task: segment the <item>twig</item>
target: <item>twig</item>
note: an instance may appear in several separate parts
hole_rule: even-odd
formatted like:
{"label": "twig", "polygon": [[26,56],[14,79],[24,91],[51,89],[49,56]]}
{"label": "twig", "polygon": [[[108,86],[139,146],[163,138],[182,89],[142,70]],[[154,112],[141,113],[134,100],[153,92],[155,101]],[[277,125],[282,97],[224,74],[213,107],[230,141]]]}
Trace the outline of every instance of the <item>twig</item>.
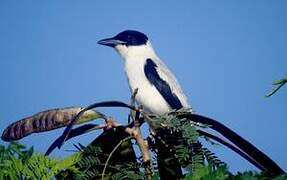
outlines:
{"label": "twig", "polygon": [[[123,142],[134,137],[137,142],[141,151],[145,168],[146,179],[151,180],[153,172],[152,173],[151,159],[149,151],[148,143],[143,139],[140,128],[141,122],[140,124],[139,118],[140,112],[138,111],[136,111],[135,116],[134,125],[132,128],[128,127],[125,128],[125,132],[126,132],[131,135],[130,136],[120,141],[115,147],[110,154],[105,164],[102,174],[102,180],[104,177],[105,173],[108,163],[111,158],[113,154]],[[119,126],[121,125],[111,118],[107,118],[107,124],[106,126],[109,130],[109,128],[114,128]]]}
{"label": "twig", "polygon": [[273,86],[274,84],[273,90],[272,88],[271,92],[270,92],[265,96],[268,97],[269,97],[276,93],[281,87],[287,83],[287,75],[283,78],[279,80],[275,81],[274,80]]}
{"label": "twig", "polygon": [[[136,103],[135,98],[138,92],[138,88],[136,88],[133,93],[131,97],[130,104],[131,106],[135,107],[135,101]],[[135,118],[135,111],[131,109],[130,110],[130,111],[128,119],[128,124],[129,124],[131,119],[134,120]]]}
{"label": "twig", "polygon": [[112,151],[108,157],[105,164],[104,168],[102,172],[101,180],[104,180],[104,176],[106,171],[106,169],[111,158],[114,152],[119,148],[122,143],[126,141],[131,139],[132,137],[133,136],[128,136],[130,137],[127,137],[119,142]]}
{"label": "twig", "polygon": [[152,178],[153,171],[152,170],[151,158],[149,149],[148,144],[143,138],[141,132],[140,127],[139,116],[140,112],[138,110],[135,115],[134,125],[135,126],[131,128],[127,127],[125,130],[128,134],[132,135],[135,139],[136,140],[142,154],[143,162],[145,170],[146,179],[151,180]]}

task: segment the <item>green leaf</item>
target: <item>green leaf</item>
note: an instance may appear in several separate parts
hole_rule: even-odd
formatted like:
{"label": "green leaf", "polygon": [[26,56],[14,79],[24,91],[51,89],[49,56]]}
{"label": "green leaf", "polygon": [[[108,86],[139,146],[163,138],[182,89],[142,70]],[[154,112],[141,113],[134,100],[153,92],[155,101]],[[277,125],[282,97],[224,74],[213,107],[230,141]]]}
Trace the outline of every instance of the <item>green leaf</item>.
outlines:
{"label": "green leaf", "polygon": [[274,87],[273,88],[265,97],[269,97],[276,93],[281,87],[287,83],[287,75],[285,75],[285,77],[279,80],[274,81],[273,83]]}

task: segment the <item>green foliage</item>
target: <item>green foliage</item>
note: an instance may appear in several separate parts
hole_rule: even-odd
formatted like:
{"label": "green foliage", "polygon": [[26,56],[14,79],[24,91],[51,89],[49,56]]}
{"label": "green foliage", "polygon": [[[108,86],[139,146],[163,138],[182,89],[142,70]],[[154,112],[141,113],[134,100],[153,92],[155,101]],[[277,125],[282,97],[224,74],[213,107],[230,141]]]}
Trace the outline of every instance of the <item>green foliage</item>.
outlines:
{"label": "green foliage", "polygon": [[72,178],[73,179],[101,179],[102,173],[103,173],[103,169],[105,165],[107,166],[107,170],[105,174],[105,178],[106,180],[109,176],[109,179],[119,180],[124,179],[141,179],[144,175],[143,173],[136,170],[136,169],[141,168],[142,168],[141,164],[137,162],[133,163],[132,162],[128,163],[116,164],[107,162],[109,155],[104,152],[100,146],[94,145],[90,145],[81,149],[82,156],[76,165],[82,172],[82,173]]}
{"label": "green foliage", "polygon": [[135,154],[133,149],[130,135],[125,132],[123,128],[119,127],[120,128],[111,129],[107,130],[102,134],[96,138],[93,142],[86,147],[79,145],[81,147],[78,148],[81,154],[81,158],[79,160],[76,164],[76,166],[82,173],[69,179],[133,179],[137,179],[143,175],[139,170],[142,167],[138,161],[137,163],[137,158]]}
{"label": "green foliage", "polygon": [[[153,118],[153,139],[148,139],[149,146],[156,157],[157,151],[154,139],[159,138],[166,146],[166,148],[171,149],[175,156],[175,157],[180,163],[185,173],[184,179],[197,180],[213,179],[217,180],[232,179],[236,180],[255,179],[271,179],[264,173],[249,172],[239,173],[235,175],[228,171],[227,165],[223,162],[212,152],[208,149],[202,146],[202,145],[199,141],[199,136],[196,130],[199,125],[201,128],[208,127],[203,125],[191,123],[186,120],[180,120],[172,115],[166,115]],[[95,145],[83,149],[87,156],[83,156],[77,164],[80,169],[83,173],[78,179],[100,179],[103,167],[106,163],[101,158],[107,159],[108,155],[99,146]],[[105,178],[109,177],[109,179],[144,179],[144,167],[141,160],[141,157],[137,157],[137,162],[133,163],[112,164],[108,164],[108,166]],[[153,162],[154,170],[153,179],[160,179],[157,162]],[[286,179],[286,176],[277,177],[278,180]],[[171,159],[166,159],[167,163]],[[155,157],[152,161],[156,161]]]}
{"label": "green foliage", "polygon": [[[183,179],[188,180],[270,180],[270,177],[264,173],[260,173],[252,171],[240,172],[239,172],[236,174],[235,175],[228,171],[228,170],[227,166],[221,166],[214,170],[212,166],[203,166],[200,168],[196,170],[198,171],[191,173],[187,174],[185,178]],[[271,179],[275,180],[287,180],[287,176],[285,175],[281,175]]]}
{"label": "green foliage", "polygon": [[[270,180],[271,178],[267,176],[264,172],[260,173],[253,171],[247,171],[243,172],[239,172],[236,174],[235,175],[231,174],[228,177],[228,179],[233,180]],[[286,174],[284,175],[280,175],[276,177],[272,178],[272,180],[287,180],[287,178]]]}
{"label": "green foliage", "polygon": [[210,166],[203,166],[199,168],[198,168],[195,172],[187,174],[185,178],[187,180],[223,180],[228,179],[229,176],[230,178],[230,173],[227,169],[226,166],[221,166],[215,170]]}
{"label": "green foliage", "polygon": [[202,145],[199,140],[199,135],[197,131],[197,127],[203,128],[207,128],[207,126],[201,124],[193,123],[185,119],[179,119],[174,115],[168,114],[154,118],[154,125],[157,137],[154,138],[160,138],[165,143],[167,148],[170,148],[175,153],[175,157],[185,170],[189,172],[189,173],[197,171],[197,169],[200,169],[206,165],[209,165],[214,171],[217,168],[225,165],[225,163],[219,160],[217,156],[206,148],[202,147]]}
{"label": "green foliage", "polygon": [[140,167],[141,165],[138,163],[131,163],[129,164],[125,164],[124,166],[120,165],[115,166],[114,168],[117,169],[117,172],[112,175],[111,178],[111,179],[116,180],[138,180],[143,179],[144,175],[144,173],[142,172],[134,171],[134,168],[138,166]]}
{"label": "green foliage", "polygon": [[[8,180],[21,179],[82,179],[110,179],[114,180],[129,179],[144,179],[145,175],[145,167],[141,157],[135,157],[131,142],[122,128],[108,130],[94,140],[91,144],[86,147],[80,145],[79,152],[60,160],[55,158],[48,157],[34,152],[33,148],[28,148],[16,142],[14,142],[7,146],[0,145],[0,179]],[[174,154],[173,158],[177,160],[182,168],[184,173],[182,179],[193,180],[254,180],[269,179],[268,174],[249,171],[235,174],[230,173],[226,165],[215,154],[201,144],[200,140],[204,140],[205,138],[200,138],[197,131],[198,127],[203,128],[209,128],[200,124],[196,124],[184,119],[179,119],[173,115],[165,115],[152,118],[152,136],[149,136],[148,142],[153,155],[152,161],[153,167],[153,175],[152,179],[156,180],[160,179],[159,168],[156,157],[158,152],[155,140],[159,140]],[[284,175],[273,178],[276,180],[287,180],[287,175]],[[111,147],[111,140],[118,139]],[[104,167],[107,167],[104,176],[102,176]],[[165,159],[168,163],[171,159]],[[126,139],[129,141],[122,140]]]}
{"label": "green foliage", "polygon": [[221,161],[215,154],[206,148],[203,148],[201,149],[210,167],[213,167],[211,168],[216,169],[218,167],[226,166],[226,164]]}
{"label": "green foliage", "polygon": [[0,144],[0,179],[14,180],[15,179],[50,179],[61,173],[62,170],[68,170],[74,173],[80,173],[74,166],[75,161],[76,162],[79,157],[79,154],[75,154],[66,158],[67,159],[60,160],[54,159],[43,155],[38,153],[35,153],[32,148],[27,149],[25,146],[20,144],[16,142],[12,142],[7,148]]}

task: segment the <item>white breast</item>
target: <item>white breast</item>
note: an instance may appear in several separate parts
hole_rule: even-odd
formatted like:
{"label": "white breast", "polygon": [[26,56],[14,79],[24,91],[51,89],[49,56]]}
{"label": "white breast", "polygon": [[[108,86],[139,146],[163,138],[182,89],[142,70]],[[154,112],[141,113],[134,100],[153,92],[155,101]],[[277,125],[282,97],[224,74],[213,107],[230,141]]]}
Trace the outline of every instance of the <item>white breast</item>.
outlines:
{"label": "white breast", "polygon": [[176,94],[184,107],[189,107],[189,104],[187,103],[187,99],[183,93],[176,79],[173,75],[164,64],[159,60],[152,47],[149,41],[146,45],[138,46],[132,46],[126,47],[128,46],[120,45],[116,46],[116,49],[121,56],[124,60],[125,64],[125,69],[131,91],[134,92],[134,90],[138,88],[138,92],[136,96],[136,100],[139,105],[143,105],[144,109],[148,110],[150,112],[157,114],[161,114],[169,112],[171,108],[158,91],[155,86],[152,85],[146,77],[144,71],[144,67],[147,59],[149,58],[155,61],[158,66],[159,74],[164,80],[169,82],[172,92]]}
{"label": "white breast", "polygon": [[134,92],[138,87],[138,92],[136,96],[136,100],[139,105],[143,105],[144,109],[150,112],[157,114],[162,114],[167,112],[171,110],[169,106],[155,87],[148,80],[145,75],[144,70],[144,66],[145,60],[146,59],[142,60],[136,59],[138,60],[130,61],[126,61],[125,65],[125,69],[129,84],[131,91]]}

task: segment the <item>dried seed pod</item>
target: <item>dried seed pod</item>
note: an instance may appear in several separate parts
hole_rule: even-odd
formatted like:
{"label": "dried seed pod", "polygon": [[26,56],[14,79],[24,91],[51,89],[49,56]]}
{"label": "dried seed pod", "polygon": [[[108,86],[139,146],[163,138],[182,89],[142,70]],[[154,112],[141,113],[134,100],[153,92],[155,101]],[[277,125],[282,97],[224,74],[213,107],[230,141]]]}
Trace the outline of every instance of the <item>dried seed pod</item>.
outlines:
{"label": "dried seed pod", "polygon": [[[4,131],[1,138],[5,141],[11,141],[20,139],[33,133],[43,132],[63,127],[69,124],[69,122],[84,108],[80,107],[69,107],[65,108],[61,108],[53,109],[41,112],[15,122],[9,125]],[[79,124],[99,118],[103,118],[103,114],[99,112],[92,110],[88,110],[83,113],[79,119],[74,123]]]}

